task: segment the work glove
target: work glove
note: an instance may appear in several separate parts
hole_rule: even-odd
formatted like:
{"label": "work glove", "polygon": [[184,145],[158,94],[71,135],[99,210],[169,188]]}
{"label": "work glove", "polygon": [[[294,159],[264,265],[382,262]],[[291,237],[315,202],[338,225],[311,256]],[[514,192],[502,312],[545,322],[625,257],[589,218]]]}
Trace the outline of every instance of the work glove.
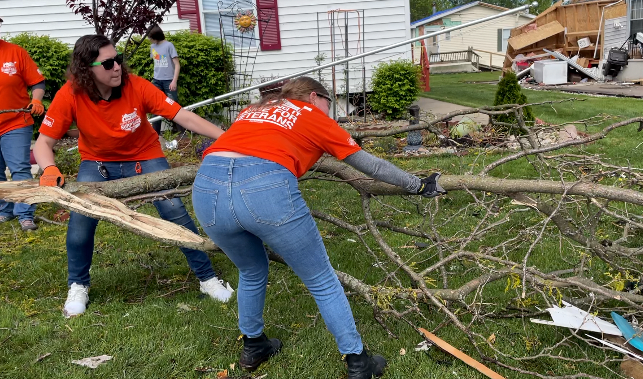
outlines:
{"label": "work glove", "polygon": [[418,190],[417,194],[421,195],[424,197],[430,198],[445,194],[448,192],[442,188],[437,182],[441,174],[439,173],[432,173],[429,177],[421,179],[421,184]]}
{"label": "work glove", "polygon": [[32,102],[28,105],[27,109],[30,109],[31,111],[30,113],[33,115],[39,116],[43,114],[44,112],[44,107],[41,101],[36,99],[32,99]]}
{"label": "work glove", "polygon": [[62,187],[64,184],[64,177],[57,167],[52,165],[45,168],[43,173],[40,178],[40,186],[57,186]]}

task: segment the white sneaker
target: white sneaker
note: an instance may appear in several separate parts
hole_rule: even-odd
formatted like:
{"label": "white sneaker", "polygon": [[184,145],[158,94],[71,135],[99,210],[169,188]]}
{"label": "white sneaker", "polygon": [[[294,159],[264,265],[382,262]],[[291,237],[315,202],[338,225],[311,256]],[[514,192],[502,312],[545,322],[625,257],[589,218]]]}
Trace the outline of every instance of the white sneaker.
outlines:
{"label": "white sneaker", "polygon": [[84,286],[73,282],[69,289],[63,312],[64,316],[67,318],[79,315],[85,312],[87,303],[89,302],[89,295],[88,297],[89,286]]}
{"label": "white sneaker", "polygon": [[203,293],[208,295],[214,299],[223,302],[227,302],[232,295],[234,290],[227,281],[225,287],[223,284],[223,280],[219,280],[216,276],[208,280],[200,282],[200,291]]}

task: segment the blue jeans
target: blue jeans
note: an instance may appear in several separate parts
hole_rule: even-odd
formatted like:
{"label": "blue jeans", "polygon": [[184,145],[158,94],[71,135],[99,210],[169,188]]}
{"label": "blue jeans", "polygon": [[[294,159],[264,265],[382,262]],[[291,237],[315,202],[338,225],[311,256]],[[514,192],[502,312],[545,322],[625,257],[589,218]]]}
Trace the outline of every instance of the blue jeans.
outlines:
{"label": "blue jeans", "polygon": [[[30,180],[34,178],[31,172],[30,155],[30,149],[33,132],[33,125],[32,125],[10,131],[0,136],[0,181],[7,181],[5,171],[8,166],[13,180]],[[18,217],[20,221],[28,219],[33,220],[36,206],[23,203],[18,203],[6,202],[0,199],[0,216],[10,216],[14,215]]]}
{"label": "blue jeans", "polygon": [[[172,91],[169,88],[171,81],[173,80],[163,80],[153,79],[152,84],[157,88],[162,91],[170,98],[176,102],[178,102],[178,90]],[[162,121],[156,121],[152,123],[152,126],[159,136],[161,132],[161,125]]]}
{"label": "blue jeans", "polygon": [[[91,265],[94,247],[94,236],[98,220],[72,212],[69,221],[66,244],[68,260],[68,285],[75,283],[86,285],[90,284],[89,270]],[[136,162],[102,162],[108,173],[108,177],[104,178],[99,171],[97,161],[81,161],[77,181],[82,182],[100,182],[130,177],[138,175],[135,170]],[[193,232],[198,233],[195,223],[187,212],[182,202],[178,197],[171,200],[155,201],[154,205],[162,218],[166,220],[185,227]],[[189,266],[201,282],[216,276],[209,258],[206,253],[193,249],[181,248],[187,259]],[[140,162],[142,173],[149,173],[171,168],[164,157]]]}
{"label": "blue jeans", "polygon": [[237,293],[239,320],[239,327],[242,333],[250,337],[260,336],[264,328],[263,311],[265,301],[269,262],[264,246],[264,242],[281,256],[303,282],[314,298],[328,329],[333,334],[341,354],[361,353],[363,348],[347,298],[330,262],[320,234],[307,206],[298,188],[297,178],[289,171],[279,164],[256,157],[230,158],[209,155],[205,158],[199,170],[193,186],[193,199],[196,216],[208,236],[217,244],[239,269],[239,280]]}

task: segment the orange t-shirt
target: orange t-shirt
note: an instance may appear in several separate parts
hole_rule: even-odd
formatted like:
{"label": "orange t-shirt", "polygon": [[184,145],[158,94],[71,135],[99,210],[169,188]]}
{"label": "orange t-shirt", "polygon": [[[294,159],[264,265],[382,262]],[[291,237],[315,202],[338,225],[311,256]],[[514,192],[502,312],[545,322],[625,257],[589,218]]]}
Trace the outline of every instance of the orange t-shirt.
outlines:
{"label": "orange t-shirt", "polygon": [[330,154],[341,160],[361,149],[346,130],[342,129],[337,123],[312,104],[294,100],[286,100],[258,111],[248,108],[241,112],[231,127],[204,152],[204,156],[210,153],[220,151],[230,151],[261,158],[281,164],[298,177],[304,175],[321,156],[325,152]]}
{"label": "orange t-shirt", "polygon": [[60,139],[69,128],[72,122],[76,122],[79,132],[78,146],[82,160],[111,161],[129,161],[146,160],[164,157],[157,134],[147,120],[147,113],[153,113],[172,120],[182,107],[146,80],[131,74],[127,82],[113,89],[112,96],[108,101],[102,99],[97,103],[92,102],[87,94],[83,92],[75,94],[69,81],[58,91],[48,110],[39,132],[54,139]]}
{"label": "orange t-shirt", "polygon": [[[30,103],[30,98],[27,91],[27,88],[45,80],[36,64],[31,58],[25,49],[17,45],[0,40],[0,110],[15,109],[26,108]],[[8,112],[6,113],[0,113],[0,136],[12,130],[18,129],[33,124],[33,119],[29,113],[25,113]]]}

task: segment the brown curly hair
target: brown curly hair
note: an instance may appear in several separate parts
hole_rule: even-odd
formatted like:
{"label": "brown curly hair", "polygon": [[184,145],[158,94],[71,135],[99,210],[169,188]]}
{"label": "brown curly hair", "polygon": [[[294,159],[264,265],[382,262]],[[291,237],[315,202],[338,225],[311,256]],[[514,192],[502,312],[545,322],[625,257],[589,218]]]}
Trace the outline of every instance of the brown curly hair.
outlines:
{"label": "brown curly hair", "polygon": [[[67,71],[67,79],[71,82],[74,93],[86,93],[93,102],[96,103],[101,100],[101,95],[95,83],[94,76],[91,69],[91,64],[98,58],[100,48],[113,44],[110,39],[102,35],[85,35],[77,40],[74,47],[70,64]],[[123,65],[121,69],[122,75],[122,84],[126,83],[128,79],[128,69]]]}

